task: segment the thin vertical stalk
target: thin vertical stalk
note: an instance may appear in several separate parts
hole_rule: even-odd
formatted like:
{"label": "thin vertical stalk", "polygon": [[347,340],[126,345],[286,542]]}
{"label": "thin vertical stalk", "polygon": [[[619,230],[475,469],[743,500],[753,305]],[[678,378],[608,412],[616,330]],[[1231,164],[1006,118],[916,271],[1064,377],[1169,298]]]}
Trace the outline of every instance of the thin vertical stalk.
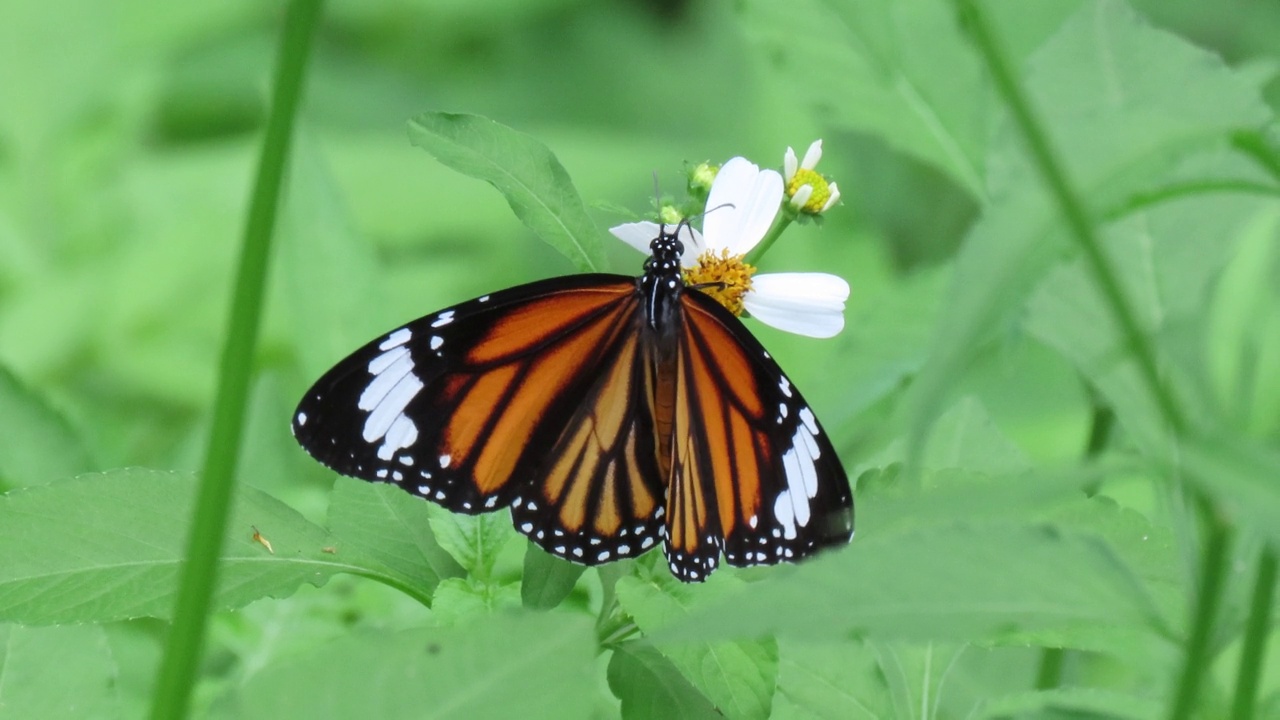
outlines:
{"label": "thin vertical stalk", "polygon": [[997,89],[1008,107],[1041,176],[1057,200],[1068,226],[1082,253],[1091,274],[1138,365],[1138,369],[1151,395],[1156,401],[1165,420],[1176,435],[1186,428],[1184,415],[1175,398],[1160,378],[1155,351],[1139,324],[1136,313],[1126,297],[1120,280],[1102,248],[1085,205],[1067,178],[1065,169],[1054,153],[1046,132],[1033,114],[1030,104],[1013,74],[1013,70],[987,21],[974,0],[955,0],[965,27],[987,65]]}
{"label": "thin vertical stalk", "polygon": [[1249,720],[1253,719],[1259,681],[1263,667],[1267,639],[1270,632],[1270,620],[1277,574],[1277,555],[1269,545],[1262,549],[1258,559],[1258,567],[1250,613],[1247,623],[1238,671],[1231,718],[1235,720]]}
{"label": "thin vertical stalk", "polygon": [[1201,517],[1205,520],[1203,531],[1205,536],[1199,578],[1200,582],[1193,609],[1191,634],[1188,638],[1183,670],[1175,689],[1176,693],[1169,717],[1173,720],[1185,720],[1193,715],[1201,680],[1209,674],[1211,660],[1211,647],[1212,632],[1225,580],[1227,547],[1229,543],[1229,531],[1225,522],[1210,506],[1210,500],[1200,499]]}
{"label": "thin vertical stalk", "polygon": [[217,579],[217,567],[232,501],[235,469],[241,441],[264,294],[269,254],[281,186],[312,35],[320,13],[321,0],[294,0],[287,6],[277,62],[273,95],[240,253],[226,341],[223,350],[211,430],[193,514],[174,616],[157,680],[151,715],[155,719],[180,718],[186,716],[204,641],[207,620]]}
{"label": "thin vertical stalk", "polygon": [[[1183,436],[1188,429],[1186,417],[1175,396],[1160,377],[1155,348],[1140,327],[1136,313],[1129,303],[1120,280],[1103,249],[1084,203],[1068,179],[1063,165],[1054,153],[1046,132],[1035,116],[992,29],[975,0],[955,0],[961,21],[991,74],[996,89],[1003,98],[1041,176],[1059,205],[1072,237],[1080,248],[1087,267],[1126,343],[1136,362],[1140,376],[1174,437]],[[1189,717],[1209,662],[1211,632],[1224,581],[1224,570],[1230,531],[1207,497],[1199,496],[1198,503],[1205,530],[1203,552],[1191,631],[1187,641],[1185,661],[1171,714],[1176,720]]]}

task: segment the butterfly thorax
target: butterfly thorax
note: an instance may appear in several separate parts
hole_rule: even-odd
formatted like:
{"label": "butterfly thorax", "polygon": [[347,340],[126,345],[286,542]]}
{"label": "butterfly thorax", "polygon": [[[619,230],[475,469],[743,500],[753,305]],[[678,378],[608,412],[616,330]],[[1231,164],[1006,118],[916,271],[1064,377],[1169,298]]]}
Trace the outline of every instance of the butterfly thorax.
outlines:
{"label": "butterfly thorax", "polygon": [[679,225],[674,233],[668,233],[663,225],[658,236],[651,243],[651,256],[644,265],[644,273],[636,282],[643,299],[644,327],[641,332],[650,336],[651,341],[643,343],[645,372],[648,377],[646,384],[651,389],[650,412],[654,425],[655,451],[663,481],[670,477],[673,457],[670,441],[673,426],[677,388],[677,352],[683,315],[680,305],[684,284],[680,260],[684,247],[678,237]]}
{"label": "butterfly thorax", "polygon": [[644,299],[644,310],[646,325],[660,336],[672,337],[678,331],[679,300],[684,287],[681,265],[683,245],[677,236],[678,231],[669,234],[663,225],[658,236],[650,243],[651,257],[645,262],[643,275],[638,279],[638,288]]}

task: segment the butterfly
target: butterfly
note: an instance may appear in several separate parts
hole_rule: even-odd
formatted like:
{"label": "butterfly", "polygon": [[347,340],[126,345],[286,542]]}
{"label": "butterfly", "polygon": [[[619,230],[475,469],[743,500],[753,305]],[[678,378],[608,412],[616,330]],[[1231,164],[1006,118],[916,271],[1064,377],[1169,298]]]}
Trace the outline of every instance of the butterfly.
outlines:
{"label": "butterfly", "polygon": [[731,566],[749,566],[799,560],[822,549],[847,543],[853,533],[853,501],[846,475],[828,436],[799,392],[739,318],[681,276],[681,224],[672,232],[661,225],[642,275],[583,274],[538,281],[480,297],[417,319],[368,343],[325,373],[302,398],[291,423],[295,439],[317,460],[343,475],[395,485],[457,513],[476,514],[510,508],[514,527],[546,552],[587,566],[638,556],[661,544],[672,574],[684,582],[704,581],[724,557]]}

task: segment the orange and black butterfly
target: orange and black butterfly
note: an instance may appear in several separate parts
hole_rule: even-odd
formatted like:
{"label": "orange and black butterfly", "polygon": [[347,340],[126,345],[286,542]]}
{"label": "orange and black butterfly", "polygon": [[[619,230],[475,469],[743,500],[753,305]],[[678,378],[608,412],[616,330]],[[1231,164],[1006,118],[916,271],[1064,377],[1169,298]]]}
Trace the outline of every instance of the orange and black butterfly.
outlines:
{"label": "orange and black butterfly", "polygon": [[642,554],[661,543],[672,574],[683,581],[703,581],[717,566],[722,552],[730,565],[747,566],[798,560],[823,548],[847,543],[852,536],[853,501],[845,473],[829,439],[806,402],[767,352],[732,313],[681,278],[682,241],[662,227],[640,277],[590,273],[544,280],[487,295],[413,321],[371,342],[332,368],[305,394],[293,419],[293,435],[313,457],[339,473],[370,481],[391,483],[456,512],[475,514],[510,508],[515,528],[547,552],[576,563],[593,565]]}

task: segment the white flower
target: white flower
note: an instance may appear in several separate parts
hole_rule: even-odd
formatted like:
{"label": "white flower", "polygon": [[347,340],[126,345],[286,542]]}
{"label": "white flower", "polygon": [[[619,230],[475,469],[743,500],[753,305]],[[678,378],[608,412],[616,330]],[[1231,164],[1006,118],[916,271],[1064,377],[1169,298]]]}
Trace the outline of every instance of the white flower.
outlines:
{"label": "white flower", "polygon": [[806,151],[803,161],[798,163],[794,150],[789,145],[784,156],[784,165],[786,184],[790,204],[794,209],[812,214],[819,214],[825,212],[835,205],[840,196],[836,183],[827,181],[814,170],[822,155],[822,139],[813,142]]}
{"label": "white flower", "polygon": [[[749,276],[754,270],[739,261],[766,236],[780,208],[784,192],[783,178],[775,171],[760,168],[742,157],[735,157],[724,164],[712,184],[703,218],[703,233],[684,225],[679,232],[684,248],[680,263],[691,274],[696,275],[704,263],[723,263],[726,256],[746,269],[747,285],[740,298],[742,307],[761,322],[785,331],[816,338],[831,338],[842,330],[844,305],[850,291],[845,279],[826,273],[780,273]],[[650,242],[659,234],[659,226],[651,221],[620,225],[609,230],[614,236],[646,254],[650,253]]]}

